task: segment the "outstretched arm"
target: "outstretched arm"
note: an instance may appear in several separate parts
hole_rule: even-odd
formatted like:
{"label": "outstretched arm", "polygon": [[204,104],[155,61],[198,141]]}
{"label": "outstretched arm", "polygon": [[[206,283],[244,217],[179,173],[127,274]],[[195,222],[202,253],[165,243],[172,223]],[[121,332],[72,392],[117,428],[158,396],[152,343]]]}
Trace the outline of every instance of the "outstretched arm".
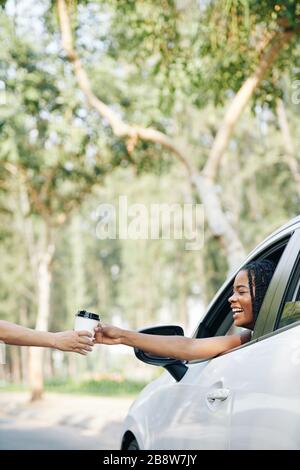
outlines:
{"label": "outstretched arm", "polygon": [[127,330],[108,325],[102,324],[96,329],[95,342],[105,344],[122,344],[141,349],[154,355],[189,361],[198,359],[202,359],[212,357],[239,346],[247,342],[250,338],[248,332],[229,336],[224,336],[209,338],[198,339],[179,336],[166,336],[145,334]]}
{"label": "outstretched arm", "polygon": [[38,331],[23,327],[6,321],[0,320],[0,340],[9,345],[29,346],[33,346],[55,348],[63,351],[76,352],[85,355],[90,351],[91,351],[94,344],[91,338],[91,333],[87,331],[69,331],[53,333],[49,332]]}

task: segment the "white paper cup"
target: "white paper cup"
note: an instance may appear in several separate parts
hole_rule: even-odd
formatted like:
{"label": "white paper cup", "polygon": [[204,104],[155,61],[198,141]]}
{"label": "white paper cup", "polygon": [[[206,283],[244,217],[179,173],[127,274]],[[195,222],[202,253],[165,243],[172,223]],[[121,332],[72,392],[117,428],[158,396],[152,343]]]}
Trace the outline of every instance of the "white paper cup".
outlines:
{"label": "white paper cup", "polygon": [[77,331],[87,331],[91,332],[94,337],[94,328],[98,326],[100,319],[99,315],[98,315],[94,313],[85,311],[86,310],[80,310],[82,311],[78,311],[75,317],[75,321],[74,330]]}

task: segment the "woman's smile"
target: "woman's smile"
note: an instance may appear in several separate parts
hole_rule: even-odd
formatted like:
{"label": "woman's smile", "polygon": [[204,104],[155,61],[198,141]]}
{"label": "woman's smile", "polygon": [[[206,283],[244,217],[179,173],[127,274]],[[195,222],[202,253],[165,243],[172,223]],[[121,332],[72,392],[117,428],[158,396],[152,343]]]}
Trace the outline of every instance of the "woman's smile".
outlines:
{"label": "woman's smile", "polygon": [[243,327],[242,326],[251,328],[253,325],[253,316],[252,303],[249,286],[248,273],[242,269],[237,275],[234,282],[233,290],[233,294],[228,300],[230,304],[232,312],[234,322],[235,326]]}
{"label": "woman's smile", "polygon": [[235,319],[239,317],[242,312],[243,314],[243,309],[235,307],[232,307],[233,317]]}

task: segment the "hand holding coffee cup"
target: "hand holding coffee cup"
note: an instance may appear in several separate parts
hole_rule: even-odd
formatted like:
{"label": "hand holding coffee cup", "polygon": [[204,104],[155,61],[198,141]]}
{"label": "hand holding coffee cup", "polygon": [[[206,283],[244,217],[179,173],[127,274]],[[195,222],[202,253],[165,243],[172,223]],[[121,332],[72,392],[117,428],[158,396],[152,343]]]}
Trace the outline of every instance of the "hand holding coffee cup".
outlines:
{"label": "hand holding coffee cup", "polygon": [[77,331],[85,330],[90,332],[94,338],[95,331],[94,331],[97,326],[99,325],[100,319],[99,315],[94,313],[83,310],[79,310],[81,311],[78,311],[75,317],[75,321],[74,330]]}

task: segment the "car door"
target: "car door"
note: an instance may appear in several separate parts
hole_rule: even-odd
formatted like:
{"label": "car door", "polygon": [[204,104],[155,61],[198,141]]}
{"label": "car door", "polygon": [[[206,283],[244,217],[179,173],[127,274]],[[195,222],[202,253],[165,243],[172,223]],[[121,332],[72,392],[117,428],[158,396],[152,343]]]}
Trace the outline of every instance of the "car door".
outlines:
{"label": "car door", "polygon": [[[300,268],[299,264],[300,230],[293,234],[279,268],[280,279],[274,294],[265,323],[265,330],[262,337],[258,337],[246,347],[240,349],[238,354],[239,366],[234,370],[229,363],[223,370],[224,376],[232,395],[232,405],[230,431],[230,449],[289,449],[300,448],[300,336],[299,314],[295,316],[295,323],[281,329],[280,319],[287,301],[299,296],[299,280]],[[288,291],[289,285],[294,286],[292,290]],[[290,313],[296,310],[290,309]]]}
{"label": "car door", "polygon": [[185,375],[179,383],[171,382],[161,390],[156,392],[156,400],[157,406],[153,407],[148,428],[151,433],[151,441],[148,448],[155,449],[227,449],[229,445],[230,403],[230,398],[223,403],[209,403],[208,398],[208,393],[224,388],[221,373],[223,358],[220,357],[212,360],[190,365]]}

